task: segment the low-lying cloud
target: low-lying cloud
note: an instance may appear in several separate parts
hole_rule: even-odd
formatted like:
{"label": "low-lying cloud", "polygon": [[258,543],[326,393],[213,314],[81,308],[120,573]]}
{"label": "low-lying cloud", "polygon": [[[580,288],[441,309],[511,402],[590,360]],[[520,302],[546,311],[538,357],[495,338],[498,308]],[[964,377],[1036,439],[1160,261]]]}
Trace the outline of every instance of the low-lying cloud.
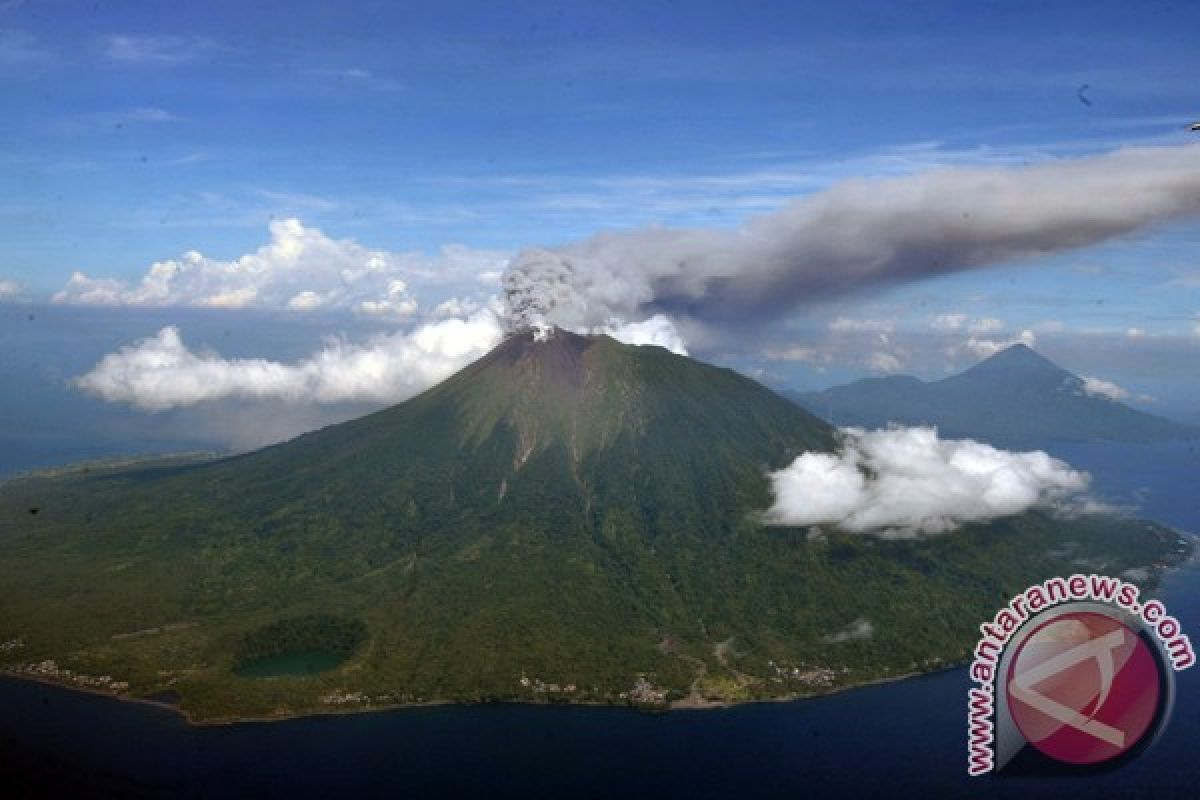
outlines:
{"label": "low-lying cloud", "polygon": [[796,201],[777,212],[752,217],[734,230],[653,228],[600,234],[562,248],[525,250],[514,259],[503,279],[506,296],[515,324],[546,321],[570,327],[598,325],[613,316],[635,320],[659,311],[706,319],[754,321],[809,303],[867,288],[978,268],[1083,247],[1200,212],[1200,143],[1184,146],[1126,149],[1107,154],[1023,167],[946,168],[896,178],[846,181]]}
{"label": "low-lying cloud", "polygon": [[1130,397],[1130,392],[1116,383],[1092,376],[1082,376],[1082,390],[1089,395],[1108,399],[1114,401],[1121,401]]}
{"label": "low-lying cloud", "polygon": [[397,402],[422,391],[488,352],[503,336],[502,324],[492,311],[483,310],[466,319],[450,319],[424,325],[412,331],[376,335],[359,344],[332,340],[325,348],[296,363],[288,364],[260,358],[225,358],[215,353],[195,352],[186,346],[177,327],[163,327],[157,334],[105,356],[88,373],[76,379],[76,386],[109,402],[123,403],[154,412],[228,398],[271,399],[290,403]]}
{"label": "low-lying cloud", "polygon": [[828,525],[851,533],[871,533],[890,537],[945,533],[963,525],[1018,514],[1036,507],[1050,507],[1088,489],[1089,476],[1042,452],[1008,452],[971,440],[942,440],[934,428],[916,427],[870,431],[854,428],[843,429],[840,452],[832,454],[811,452],[800,455],[790,466],[770,474],[775,500],[764,519],[770,524],[794,526]]}
{"label": "low-lying cloud", "polygon": [[[449,318],[427,323],[407,332],[379,333],[357,344],[333,339],[324,348],[297,362],[287,363],[261,358],[227,358],[213,352],[189,349],[179,328],[166,326],[153,335],[104,356],[89,372],[75,379],[75,386],[108,402],[127,404],[152,413],[230,399],[275,400],[290,404],[397,403],[443,380],[495,347],[505,336],[504,322],[492,307],[476,309],[464,318]],[[592,332],[608,334],[627,344],[661,346],[686,355],[682,339],[668,318],[654,317],[640,323],[627,324],[615,322]]]}
{"label": "low-lying cloud", "polygon": [[1022,344],[1031,348],[1035,347],[1037,342],[1036,334],[1030,330],[1023,330],[1013,338],[999,339],[975,335],[971,335],[962,345],[962,349],[977,359],[982,359],[990,357],[1017,344]]}

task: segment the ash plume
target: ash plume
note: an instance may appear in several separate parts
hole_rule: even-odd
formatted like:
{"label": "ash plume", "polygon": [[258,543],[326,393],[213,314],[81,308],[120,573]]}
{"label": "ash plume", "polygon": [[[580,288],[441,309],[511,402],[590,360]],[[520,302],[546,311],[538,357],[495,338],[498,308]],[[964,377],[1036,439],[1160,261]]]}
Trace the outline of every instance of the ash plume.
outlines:
{"label": "ash plume", "polygon": [[1183,146],[1125,149],[1106,154],[1022,167],[944,168],[897,178],[846,180],[771,213],[753,217],[734,230],[652,228],[599,234],[561,248],[524,250],[513,259],[502,281],[512,327],[546,322],[574,328],[602,325],[612,319],[637,319],[659,312],[702,319],[748,321],[777,315],[799,305],[871,288],[1081,248],[1200,212],[1200,143]]}

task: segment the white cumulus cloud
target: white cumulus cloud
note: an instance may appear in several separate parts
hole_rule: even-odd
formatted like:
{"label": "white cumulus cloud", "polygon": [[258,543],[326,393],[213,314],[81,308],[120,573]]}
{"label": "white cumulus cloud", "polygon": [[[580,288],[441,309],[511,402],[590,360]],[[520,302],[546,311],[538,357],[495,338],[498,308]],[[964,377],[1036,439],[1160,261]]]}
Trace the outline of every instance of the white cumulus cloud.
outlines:
{"label": "white cumulus cloud", "polygon": [[775,500],[764,516],[767,523],[791,526],[830,525],[849,532],[897,536],[950,532],[964,524],[1018,514],[1035,507],[1052,505],[1088,488],[1089,476],[1042,452],[1008,452],[971,440],[941,440],[934,428],[915,427],[868,431],[855,428],[844,429],[840,452],[832,454],[811,452],[802,454],[789,466],[770,474]]}
{"label": "white cumulus cloud", "polygon": [[869,354],[866,358],[865,362],[867,367],[873,371],[883,373],[894,373],[900,371],[903,367],[901,360],[894,354],[882,351],[876,351]]}
{"label": "white cumulus cloud", "polygon": [[471,298],[457,297],[451,297],[440,303],[434,308],[434,315],[441,317],[457,317],[466,316],[478,310],[482,306],[479,302]]}
{"label": "white cumulus cloud", "polygon": [[1124,400],[1130,396],[1130,392],[1126,389],[1113,382],[1090,376],[1082,376],[1082,387],[1084,392],[1089,395],[1106,398],[1113,401]]}
{"label": "white cumulus cloud", "polygon": [[10,299],[22,294],[23,288],[19,283],[9,280],[0,279],[0,300]]}
{"label": "white cumulus cloud", "polygon": [[[408,331],[374,335],[359,343],[331,339],[322,349],[292,364],[261,358],[226,358],[216,353],[189,348],[177,326],[163,327],[158,333],[105,355],[90,371],[74,380],[75,386],[108,402],[120,403],[155,412],[232,398],[273,400],[296,405],[335,404],[349,402],[397,403],[443,380],[497,346],[505,335],[505,322],[497,312],[498,300],[473,311],[467,317],[435,320]],[[640,323],[616,322],[590,333],[607,333],[625,344],[662,346],[686,356],[684,342],[670,319],[658,314]]]}
{"label": "white cumulus cloud", "polygon": [[413,281],[431,284],[474,278],[477,274],[502,267],[508,257],[503,253],[473,250],[456,245],[448,246],[433,259],[419,253],[398,253],[367,247],[351,239],[332,239],[321,231],[291,218],[270,223],[270,241],[259,249],[230,261],[211,258],[193,249],[178,258],[155,262],[135,285],[109,278],[94,278],[78,271],[52,299],[55,303],[165,307],[181,306],[234,309],[249,308],[301,311],[334,310],[407,318],[419,309],[409,287]]}
{"label": "white cumulus cloud", "polygon": [[683,338],[670,318],[661,314],[656,314],[642,321],[629,323],[618,320],[611,320],[608,324],[592,330],[596,333],[605,333],[626,344],[637,345],[654,345],[663,347],[679,355],[687,355],[688,352]]}
{"label": "white cumulus cloud", "polygon": [[398,402],[433,385],[489,351],[504,336],[501,321],[489,310],[483,310],[466,319],[449,319],[423,325],[412,331],[376,335],[361,343],[333,342],[299,362],[289,364],[258,358],[226,358],[214,353],[195,352],[186,346],[177,327],[165,327],[155,335],[107,355],[75,383],[80,388],[107,401],[127,404],[149,411],[159,411],[227,398],[271,399],[300,404],[323,404],[355,401]]}
{"label": "white cumulus cloud", "polygon": [[963,344],[963,348],[975,357],[986,358],[991,356],[1016,344],[1023,344],[1031,348],[1036,346],[1036,334],[1030,330],[1023,330],[1016,337],[1005,340],[994,339],[978,336],[972,336]]}

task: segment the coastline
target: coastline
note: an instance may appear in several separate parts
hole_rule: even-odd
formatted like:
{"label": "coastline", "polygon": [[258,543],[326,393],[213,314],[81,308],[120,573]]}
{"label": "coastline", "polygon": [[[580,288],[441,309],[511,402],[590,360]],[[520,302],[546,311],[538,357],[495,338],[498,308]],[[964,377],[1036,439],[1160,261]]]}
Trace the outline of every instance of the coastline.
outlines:
{"label": "coastline", "polygon": [[[308,718],[377,713],[449,706],[513,705],[562,708],[579,707],[620,709],[643,713],[694,712],[714,711],[761,704],[801,702],[832,696],[859,689],[947,672],[967,667],[969,660],[942,663],[936,668],[878,677],[809,694],[794,694],[734,701],[694,698],[691,694],[662,706],[587,701],[533,702],[506,700],[491,702],[470,702],[450,700],[438,700],[345,708],[314,709],[263,716],[231,716],[196,719],[190,712],[179,705],[134,695],[117,693],[0,668],[0,677],[84,693],[117,701],[135,703],[160,709],[179,715],[187,725],[196,728],[230,726],[248,723],[283,722]],[[1156,595],[1162,590],[1165,579],[1200,564],[1200,535],[1173,528],[1175,532],[1191,540],[1194,546],[1188,558],[1152,576],[1149,592]]]}
{"label": "coastline", "polygon": [[[800,702],[828,697],[859,689],[952,671],[966,667],[968,661],[948,663],[925,671],[915,671],[875,678],[857,683],[835,687],[817,693],[784,695],[777,697],[761,698],[739,701],[693,701],[689,705],[687,697],[666,706],[662,711],[701,711],[727,709],[757,704]],[[661,709],[647,709],[656,711]]]}
{"label": "coastline", "polygon": [[4,669],[0,669],[0,677],[15,681],[32,683],[95,696],[121,702],[133,703],[157,708],[181,716],[186,724],[193,727],[215,727],[248,723],[279,722],[312,717],[335,716],[383,711],[451,705],[470,705],[451,701],[432,701],[417,703],[404,703],[365,707],[316,710],[268,716],[215,717],[208,719],[197,719],[187,710],[178,705],[146,697],[112,692]]}
{"label": "coastline", "polygon": [[219,717],[197,719],[187,710],[178,705],[135,695],[115,693],[96,688],[76,685],[43,677],[0,669],[0,677],[87,694],[116,701],[139,704],[170,712],[181,717],[188,726],[198,728],[231,726],[245,724],[283,722],[312,718],[389,712],[450,706],[474,707],[488,705],[502,705],[557,708],[605,708],[639,713],[662,714],[673,712],[699,712],[725,710],[761,704],[802,702],[840,694],[858,689],[951,671],[964,667],[967,662],[960,662],[925,671],[918,671],[872,679],[811,694],[795,694],[735,701],[704,700],[687,703],[688,697],[663,706],[583,701],[549,702],[527,702],[519,700],[506,700],[491,702],[471,702],[440,700],[361,707],[318,709],[270,715]]}
{"label": "coastline", "polygon": [[[794,694],[744,700],[709,700],[688,695],[665,705],[645,705],[588,701],[530,702],[515,699],[487,702],[440,700],[379,705],[306,710],[263,716],[229,716],[198,719],[180,705],[131,694],[124,694],[0,668],[0,678],[33,683],[110,699],[153,707],[179,715],[188,726],[196,728],[229,726],[252,723],[284,722],[308,718],[366,714],[448,706],[465,706],[501,705],[567,708],[576,707],[620,709],[642,713],[656,713],[722,710],[761,704],[802,702],[832,696],[859,689],[948,672],[967,667],[970,658],[959,661],[945,662],[935,668],[878,677],[809,694]],[[1187,558],[1153,574],[1149,581],[1148,593],[1155,596],[1163,589],[1166,579],[1200,565],[1200,534],[1170,526],[1163,526],[1191,542],[1192,548]]]}

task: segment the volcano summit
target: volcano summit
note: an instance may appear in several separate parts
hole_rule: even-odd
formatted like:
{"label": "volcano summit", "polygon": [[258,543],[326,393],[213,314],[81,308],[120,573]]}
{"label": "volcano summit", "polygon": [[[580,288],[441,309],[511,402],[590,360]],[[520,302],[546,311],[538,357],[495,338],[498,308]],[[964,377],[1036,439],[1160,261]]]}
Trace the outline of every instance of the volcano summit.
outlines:
{"label": "volcano summit", "polygon": [[660,349],[554,330],[546,336],[522,331],[441,384],[397,406],[245,455],[206,461],[169,460],[72,468],[27,476],[0,486],[0,644],[0,665],[13,672],[141,696],[171,690],[195,720],[272,716],[417,702],[512,700],[650,704],[720,702],[810,694],[920,670],[966,657],[976,622],[1024,585],[1087,565],[1110,573],[1174,560],[1178,537],[1161,527],[1110,516],[1059,517],[1041,511],[968,526],[952,534],[896,542],[830,529],[765,527],[760,514],[773,502],[769,475],[805,452],[831,452],[839,445],[836,430],[751,379]]}

